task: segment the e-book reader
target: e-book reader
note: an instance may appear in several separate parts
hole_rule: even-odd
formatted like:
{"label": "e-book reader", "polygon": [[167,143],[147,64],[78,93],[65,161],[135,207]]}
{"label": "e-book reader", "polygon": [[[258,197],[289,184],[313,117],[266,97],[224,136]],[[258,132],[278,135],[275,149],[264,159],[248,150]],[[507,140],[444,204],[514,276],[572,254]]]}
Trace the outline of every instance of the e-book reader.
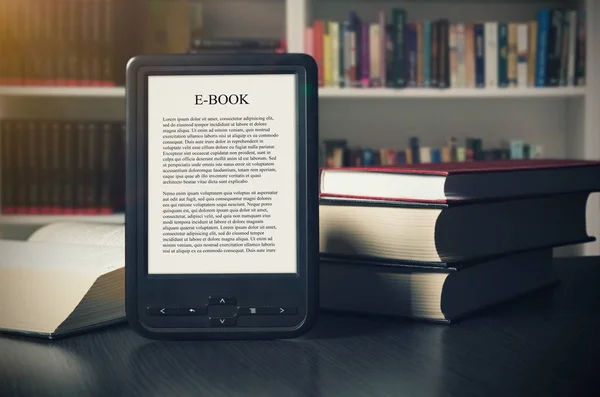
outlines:
{"label": "e-book reader", "polygon": [[312,58],[301,54],[215,55],[146,55],[132,58],[127,65],[126,102],[127,109],[126,226],[126,309],[129,322],[139,334],[154,339],[283,338],[301,335],[313,325],[318,307],[318,185],[317,66]]}

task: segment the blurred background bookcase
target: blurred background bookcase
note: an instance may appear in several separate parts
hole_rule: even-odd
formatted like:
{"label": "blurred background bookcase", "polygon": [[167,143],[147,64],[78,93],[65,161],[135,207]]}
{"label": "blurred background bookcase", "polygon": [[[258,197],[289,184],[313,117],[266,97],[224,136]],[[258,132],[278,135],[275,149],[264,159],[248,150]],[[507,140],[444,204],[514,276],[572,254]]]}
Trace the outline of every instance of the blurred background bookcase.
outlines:
{"label": "blurred background bookcase", "polygon": [[[584,9],[586,14],[585,86],[494,88],[402,88],[354,88],[320,87],[320,140],[344,139],[356,146],[406,148],[410,137],[418,136],[423,145],[440,148],[451,135],[460,139],[479,137],[485,146],[496,147],[513,138],[542,145],[545,157],[600,159],[600,5],[597,1],[541,0],[411,0],[405,1],[323,0],[132,0],[116,2],[126,4],[119,14],[121,29],[115,32],[113,51],[124,59],[129,53],[187,52],[190,37],[227,38],[284,39],[289,53],[307,51],[306,30],[316,20],[344,21],[354,11],[365,21],[376,22],[380,11],[388,12],[395,7],[405,8],[408,20],[447,18],[452,23],[473,23],[479,21],[527,22],[534,19],[539,8]],[[0,85],[0,119],[27,119],[102,120],[119,122],[124,120],[124,88],[117,83],[113,86]],[[103,215],[42,215],[28,214],[0,215],[0,225],[40,224],[57,219],[79,219],[103,222],[123,222],[123,214]],[[594,195],[588,203],[588,228],[591,235],[600,236],[600,200]],[[600,244],[594,243],[575,248],[578,254],[600,254]],[[125,61],[116,59],[118,74]],[[50,4],[71,0],[56,0]]]}

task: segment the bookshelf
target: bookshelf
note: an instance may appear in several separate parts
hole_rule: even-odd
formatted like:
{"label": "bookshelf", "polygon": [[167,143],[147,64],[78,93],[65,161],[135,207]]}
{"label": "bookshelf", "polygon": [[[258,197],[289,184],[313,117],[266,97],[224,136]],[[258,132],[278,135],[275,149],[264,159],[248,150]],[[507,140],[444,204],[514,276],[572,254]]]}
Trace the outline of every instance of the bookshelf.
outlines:
{"label": "bookshelf", "polygon": [[[410,19],[434,19],[446,16],[451,23],[493,20],[524,22],[534,18],[538,9],[544,7],[585,7],[587,16],[586,69],[586,87],[471,89],[467,88],[433,89],[357,89],[324,87],[320,89],[320,140],[343,138],[352,144],[375,147],[406,147],[410,136],[417,136],[428,146],[442,146],[450,134],[461,139],[471,136],[481,137],[485,146],[497,146],[506,140],[518,138],[543,145],[545,157],[600,159],[600,43],[600,3],[593,0],[480,0],[430,0],[424,1],[402,0],[204,0],[204,32],[212,37],[286,37],[289,52],[305,52],[305,28],[315,19],[344,21],[352,10],[366,20],[376,22],[379,10],[389,11],[392,7],[403,7]],[[124,89],[97,87],[0,87],[0,117],[53,117],[118,120],[124,118]],[[588,233],[600,237],[600,200],[595,194],[588,204]],[[11,222],[47,221],[53,218],[24,215],[0,217],[0,223]],[[579,252],[587,255],[600,254],[600,243],[584,245]]]}

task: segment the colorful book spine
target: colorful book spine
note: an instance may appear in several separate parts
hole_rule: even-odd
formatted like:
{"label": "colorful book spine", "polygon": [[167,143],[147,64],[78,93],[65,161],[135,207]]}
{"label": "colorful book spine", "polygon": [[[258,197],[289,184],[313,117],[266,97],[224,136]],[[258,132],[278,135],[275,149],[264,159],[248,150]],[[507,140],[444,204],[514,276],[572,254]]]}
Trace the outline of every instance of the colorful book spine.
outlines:
{"label": "colorful book spine", "polygon": [[554,9],[550,11],[550,23],[548,37],[548,43],[546,67],[546,86],[555,87],[559,85],[560,79],[560,65],[561,59],[562,33],[564,20],[563,15],[563,11],[559,9]]}
{"label": "colorful book spine", "polygon": [[361,22],[361,34],[360,39],[361,43],[360,54],[361,73],[360,78],[361,86],[364,88],[368,88],[370,85],[370,75],[369,36],[369,30],[370,24],[367,22]]}
{"label": "colorful book spine", "polygon": [[508,44],[508,23],[499,23],[498,26],[498,86],[502,88],[508,87]]}
{"label": "colorful book spine", "polygon": [[534,87],[536,83],[536,64],[538,56],[537,53],[538,45],[537,47],[538,37],[538,20],[528,22],[528,36],[529,40],[528,47],[528,87]]}
{"label": "colorful book spine", "polygon": [[575,58],[577,38],[577,11],[569,11],[568,15],[569,21],[569,34],[568,55],[567,76],[566,80],[566,84],[571,86],[575,85]]}
{"label": "colorful book spine", "polygon": [[578,12],[577,27],[577,34],[576,57],[576,64],[575,71],[576,85],[581,86],[585,85],[586,77],[586,47],[587,35],[586,31],[587,19],[585,10],[581,10]]}
{"label": "colorful book spine", "polygon": [[386,16],[385,11],[380,11],[378,15],[379,37],[379,68],[380,86],[385,87],[387,80],[387,53],[386,46],[387,42],[386,25]]}
{"label": "colorful book spine", "polygon": [[415,23],[406,23],[407,39],[407,71],[408,73],[406,78],[407,82],[407,86],[413,88],[417,87],[417,34],[416,27]]}
{"label": "colorful book spine", "polygon": [[484,28],[484,24],[478,23],[474,24],[475,46],[475,85],[477,88],[481,88],[485,87],[485,45]]}
{"label": "colorful book spine", "polygon": [[405,48],[406,44],[405,40],[406,18],[406,14],[405,10],[398,8],[392,8],[392,24],[394,36],[395,36],[393,53],[394,63],[394,68],[393,66],[395,86],[401,88],[406,86],[406,82],[405,75],[406,77],[405,64]]}
{"label": "colorful book spine", "polygon": [[517,41],[518,29],[518,25],[515,23],[508,23],[508,46],[507,69],[507,74],[508,86],[512,88],[517,86],[517,75],[518,53],[517,55],[518,47]]}
{"label": "colorful book spine", "polygon": [[379,23],[371,23],[369,26],[369,54],[370,86],[376,88],[381,87],[380,72],[380,63],[381,59],[380,52],[380,44]]}
{"label": "colorful book spine", "polygon": [[457,24],[451,24],[449,27],[449,33],[448,54],[450,66],[450,87],[459,87],[458,82],[458,53],[456,28]]}
{"label": "colorful book spine", "polygon": [[416,47],[416,87],[424,87],[423,62],[424,51],[423,49],[423,21],[415,21]]}
{"label": "colorful book spine", "polygon": [[567,86],[567,79],[569,58],[569,54],[570,30],[570,17],[568,12],[563,12],[563,23],[562,27],[561,48],[560,65],[559,78],[559,86]]}
{"label": "colorful book spine", "polygon": [[324,37],[324,26],[325,22],[321,20],[317,20],[313,22],[313,34],[314,46],[313,44],[314,57],[317,64],[318,82],[319,87],[324,87],[325,83],[324,55],[324,47],[323,43]]}
{"label": "colorful book spine", "polygon": [[517,31],[517,85],[520,87],[528,87],[528,46],[529,42],[528,33],[528,24],[524,23],[518,24]]}
{"label": "colorful book spine", "polygon": [[439,58],[438,62],[439,70],[439,88],[449,88],[450,84],[449,67],[449,62],[448,58],[449,48],[448,41],[449,43],[449,23],[448,19],[442,19],[438,21],[439,27],[439,49],[438,54]]}
{"label": "colorful book spine", "polygon": [[461,88],[466,88],[466,44],[465,29],[465,25],[461,23],[457,23],[455,28],[456,32],[456,60],[457,68],[456,87]]}
{"label": "colorful book spine", "polygon": [[339,53],[340,49],[339,32],[339,23],[334,21],[329,21],[329,30],[330,50],[331,51],[330,58],[330,72],[329,70],[331,86],[336,87],[340,87],[339,70],[340,58]]}
{"label": "colorful book spine", "polygon": [[329,21],[325,21],[324,27],[323,42],[323,49],[324,57],[323,61],[324,73],[324,83],[326,87],[330,87],[333,83],[332,66],[333,59],[332,48],[332,44],[331,25]]}
{"label": "colorful book spine", "polygon": [[548,43],[550,19],[550,9],[543,9],[538,12],[538,28],[537,49],[536,72],[536,87],[546,87],[546,77],[548,54]]}
{"label": "colorful book spine", "polygon": [[498,74],[499,76],[498,67],[499,54],[498,47],[498,22],[487,22],[484,24],[485,48],[485,83],[486,87],[493,88],[498,86]]}
{"label": "colorful book spine", "polygon": [[432,49],[431,22],[430,20],[424,20],[423,23],[423,71],[424,87],[428,88],[431,87],[431,53]]}

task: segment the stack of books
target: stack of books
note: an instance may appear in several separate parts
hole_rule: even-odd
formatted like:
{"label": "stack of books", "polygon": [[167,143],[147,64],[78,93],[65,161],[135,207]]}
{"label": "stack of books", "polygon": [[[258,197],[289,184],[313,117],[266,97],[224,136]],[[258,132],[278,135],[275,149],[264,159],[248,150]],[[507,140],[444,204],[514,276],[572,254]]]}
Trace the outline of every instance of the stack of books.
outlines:
{"label": "stack of books", "polygon": [[600,191],[600,162],[568,160],[531,160],[415,164],[398,166],[325,168],[320,173],[320,197],[321,305],[322,309],[405,316],[434,321],[449,322],[484,308],[552,284],[556,281],[552,271],[553,248],[596,240],[586,232],[586,203],[591,192]]}

